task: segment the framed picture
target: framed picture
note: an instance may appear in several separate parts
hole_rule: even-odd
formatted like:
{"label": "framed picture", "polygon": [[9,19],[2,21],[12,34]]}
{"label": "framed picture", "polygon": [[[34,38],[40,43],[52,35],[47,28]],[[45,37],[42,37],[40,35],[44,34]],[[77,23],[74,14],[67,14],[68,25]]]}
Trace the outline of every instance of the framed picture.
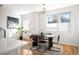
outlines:
{"label": "framed picture", "polygon": [[67,13],[62,13],[60,19],[61,23],[66,23],[70,22],[71,14],[70,12],[65,12]]}
{"label": "framed picture", "polygon": [[7,28],[10,29],[14,29],[18,28],[19,22],[19,18],[12,17],[8,16],[7,19]]}

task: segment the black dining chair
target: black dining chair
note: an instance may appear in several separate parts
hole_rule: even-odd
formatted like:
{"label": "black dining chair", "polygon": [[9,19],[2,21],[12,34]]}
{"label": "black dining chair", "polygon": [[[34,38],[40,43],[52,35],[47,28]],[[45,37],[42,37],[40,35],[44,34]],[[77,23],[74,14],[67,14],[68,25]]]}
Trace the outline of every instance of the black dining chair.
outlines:
{"label": "black dining chair", "polygon": [[33,35],[29,37],[33,38],[32,39],[32,47],[29,49],[37,48],[35,50],[39,49],[38,48],[38,37],[35,35]]}
{"label": "black dining chair", "polygon": [[53,51],[55,51],[60,52],[60,48],[56,47],[54,47],[54,45],[59,45],[60,36],[59,34],[55,40],[57,40],[55,42],[53,41],[53,48],[58,49]]}
{"label": "black dining chair", "polygon": [[45,40],[45,36],[43,35],[41,35],[38,40],[38,44],[40,47],[41,48],[38,50],[42,49],[44,50],[39,52],[45,52],[47,48],[47,40]]}

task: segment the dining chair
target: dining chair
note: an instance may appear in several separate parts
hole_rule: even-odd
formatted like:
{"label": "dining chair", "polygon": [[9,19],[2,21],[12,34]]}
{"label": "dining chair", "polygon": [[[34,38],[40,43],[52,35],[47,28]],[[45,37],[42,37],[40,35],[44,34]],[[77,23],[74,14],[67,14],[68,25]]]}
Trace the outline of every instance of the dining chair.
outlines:
{"label": "dining chair", "polygon": [[47,48],[47,40],[45,40],[45,36],[43,35],[41,35],[38,40],[38,45],[40,46],[40,50],[42,48],[44,50],[39,52],[45,52]]}
{"label": "dining chair", "polygon": [[55,51],[60,52],[60,48],[56,47],[54,47],[54,45],[59,45],[60,35],[58,35],[57,38],[55,38],[56,41],[55,42],[53,41],[53,48],[58,49],[53,51]]}
{"label": "dining chair", "polygon": [[36,48],[35,50],[39,49],[38,48],[38,37],[36,35],[32,35],[30,36],[32,39],[32,47],[29,49]]}

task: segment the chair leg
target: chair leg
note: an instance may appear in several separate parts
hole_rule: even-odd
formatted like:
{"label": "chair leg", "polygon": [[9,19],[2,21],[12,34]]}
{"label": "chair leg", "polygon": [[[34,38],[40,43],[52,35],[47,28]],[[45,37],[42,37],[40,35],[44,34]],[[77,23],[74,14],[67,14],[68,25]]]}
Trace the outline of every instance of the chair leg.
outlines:
{"label": "chair leg", "polygon": [[30,49],[31,50],[33,47],[30,48]]}
{"label": "chair leg", "polygon": [[37,50],[41,47],[37,46],[32,47],[34,46],[32,46],[30,49],[31,50],[33,50],[34,47],[36,51]]}
{"label": "chair leg", "polygon": [[[44,53],[47,49],[47,47],[43,50],[45,51],[40,51],[40,49],[38,49],[39,52]],[[47,46],[45,42],[44,44],[43,42],[44,47]],[[40,48],[42,47],[40,44]]]}
{"label": "chair leg", "polygon": [[[52,48],[55,48],[55,49],[52,50],[54,51],[57,52],[60,52],[62,50],[60,48],[54,47]],[[58,49],[56,50],[55,50],[56,49]]]}

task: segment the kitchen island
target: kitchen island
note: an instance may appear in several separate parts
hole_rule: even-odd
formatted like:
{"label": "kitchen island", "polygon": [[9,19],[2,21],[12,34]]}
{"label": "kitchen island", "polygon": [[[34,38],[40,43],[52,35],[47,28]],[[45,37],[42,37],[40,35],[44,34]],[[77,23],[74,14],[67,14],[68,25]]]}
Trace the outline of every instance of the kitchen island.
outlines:
{"label": "kitchen island", "polygon": [[0,55],[21,55],[21,49],[23,46],[27,44],[27,42],[19,40],[13,39],[9,39],[3,38],[1,39],[0,40]]}

